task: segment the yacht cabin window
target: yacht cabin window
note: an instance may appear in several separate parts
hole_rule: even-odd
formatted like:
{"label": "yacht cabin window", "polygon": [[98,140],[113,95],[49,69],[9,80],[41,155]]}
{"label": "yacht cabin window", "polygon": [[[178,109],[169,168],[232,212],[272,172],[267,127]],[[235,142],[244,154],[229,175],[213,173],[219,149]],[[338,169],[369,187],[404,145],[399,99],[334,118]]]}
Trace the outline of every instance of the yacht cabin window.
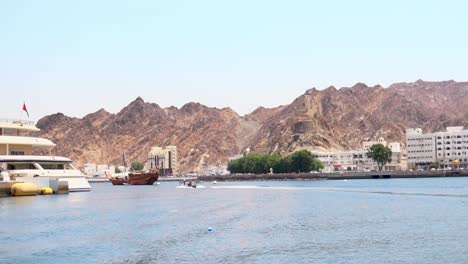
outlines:
{"label": "yacht cabin window", "polygon": [[72,169],[74,168],[70,165],[72,164],[64,163],[39,163],[40,166],[45,170],[59,170]]}
{"label": "yacht cabin window", "polygon": [[35,164],[29,163],[8,163],[7,168],[7,170],[34,170],[38,169],[33,165]]}

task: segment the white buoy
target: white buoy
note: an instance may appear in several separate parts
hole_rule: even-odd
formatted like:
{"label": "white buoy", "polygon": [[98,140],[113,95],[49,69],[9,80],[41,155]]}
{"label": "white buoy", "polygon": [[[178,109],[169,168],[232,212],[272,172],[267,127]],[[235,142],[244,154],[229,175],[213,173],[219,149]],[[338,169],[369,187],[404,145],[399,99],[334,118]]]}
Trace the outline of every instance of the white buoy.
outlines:
{"label": "white buoy", "polygon": [[213,181],[212,185],[213,184],[217,184],[217,181]]}

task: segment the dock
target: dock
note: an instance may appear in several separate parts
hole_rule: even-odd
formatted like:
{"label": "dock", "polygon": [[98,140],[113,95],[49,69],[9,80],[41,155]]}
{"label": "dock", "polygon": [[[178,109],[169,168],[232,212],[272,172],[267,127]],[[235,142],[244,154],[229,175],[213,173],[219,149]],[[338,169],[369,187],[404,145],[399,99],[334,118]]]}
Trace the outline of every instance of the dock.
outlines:
{"label": "dock", "polygon": [[108,178],[102,177],[87,177],[86,180],[90,183],[103,183],[110,182]]}

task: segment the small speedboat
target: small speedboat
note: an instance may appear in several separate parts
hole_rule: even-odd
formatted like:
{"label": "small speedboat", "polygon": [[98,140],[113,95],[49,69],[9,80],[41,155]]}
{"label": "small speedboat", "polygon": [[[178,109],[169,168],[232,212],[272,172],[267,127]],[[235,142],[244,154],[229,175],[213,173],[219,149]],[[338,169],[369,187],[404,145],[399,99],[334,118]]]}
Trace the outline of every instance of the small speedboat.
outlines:
{"label": "small speedboat", "polygon": [[175,188],[182,189],[197,189],[206,188],[206,186],[194,184],[181,184]]}

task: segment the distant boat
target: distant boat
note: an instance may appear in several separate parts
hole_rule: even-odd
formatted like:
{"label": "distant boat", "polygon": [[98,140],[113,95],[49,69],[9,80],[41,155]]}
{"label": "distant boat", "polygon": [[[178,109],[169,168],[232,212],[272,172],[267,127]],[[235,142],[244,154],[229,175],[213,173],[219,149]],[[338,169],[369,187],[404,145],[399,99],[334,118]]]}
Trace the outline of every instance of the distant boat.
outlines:
{"label": "distant boat", "polygon": [[124,184],[133,185],[152,185],[158,180],[159,176],[159,172],[156,170],[151,170],[153,171],[143,172],[139,172],[129,173],[128,176],[124,177],[110,177],[109,179],[113,185],[126,185]]}

